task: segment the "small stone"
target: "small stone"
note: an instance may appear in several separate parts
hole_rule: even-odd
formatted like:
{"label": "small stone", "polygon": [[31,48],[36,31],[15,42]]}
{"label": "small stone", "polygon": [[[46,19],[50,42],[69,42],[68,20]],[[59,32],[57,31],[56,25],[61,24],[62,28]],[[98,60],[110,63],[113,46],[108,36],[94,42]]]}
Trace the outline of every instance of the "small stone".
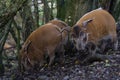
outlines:
{"label": "small stone", "polygon": [[65,68],[65,67],[61,67],[63,71]]}
{"label": "small stone", "polygon": [[106,63],[110,62],[108,61],[110,60],[105,60]]}
{"label": "small stone", "polygon": [[48,80],[48,77],[43,75],[44,76],[39,76],[38,79],[43,80]]}
{"label": "small stone", "polygon": [[78,71],[79,74],[82,74],[82,71]]}
{"label": "small stone", "polygon": [[65,80],[69,80],[69,76],[66,76],[62,79]]}
{"label": "small stone", "polygon": [[45,67],[49,65],[47,64],[44,65]]}
{"label": "small stone", "polygon": [[111,65],[107,63],[105,65],[106,67]]}
{"label": "small stone", "polygon": [[78,64],[81,63],[77,60],[76,59],[75,64]]}

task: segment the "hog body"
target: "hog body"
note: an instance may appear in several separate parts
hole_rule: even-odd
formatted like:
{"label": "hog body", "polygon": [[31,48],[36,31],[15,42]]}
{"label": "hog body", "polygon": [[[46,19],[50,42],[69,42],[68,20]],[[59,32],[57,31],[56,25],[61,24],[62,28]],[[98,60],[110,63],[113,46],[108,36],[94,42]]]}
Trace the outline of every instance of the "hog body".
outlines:
{"label": "hog body", "polygon": [[81,20],[77,20],[79,21],[73,26],[72,31],[73,40],[74,40],[76,48],[78,49],[76,50],[80,50],[85,49],[85,45],[86,46],[88,42],[91,42],[95,44],[96,45],[98,45],[100,40],[101,40],[107,36],[111,37],[108,39],[111,39],[111,43],[114,43],[110,45],[113,45],[115,50],[116,49],[117,49],[118,42],[117,41],[116,26],[116,24],[114,18],[106,11],[100,8],[95,10],[94,10],[85,14],[84,16],[79,19]]}
{"label": "hog body", "polygon": [[[35,31],[32,32],[25,42],[23,48],[21,50],[20,57],[21,65],[26,69],[33,67],[37,64],[39,64],[41,67],[43,64],[45,60],[46,62],[45,57],[46,56],[48,56],[50,58],[49,65],[51,65],[52,64],[55,57],[55,53],[57,49],[58,52],[62,52],[61,54],[61,56],[63,52],[64,54],[63,43],[64,45],[67,39],[67,33],[66,31],[60,32],[62,29],[62,28],[67,27],[69,26],[65,23],[59,20],[53,20],[51,21],[35,30]],[[58,24],[60,25],[57,25]]]}

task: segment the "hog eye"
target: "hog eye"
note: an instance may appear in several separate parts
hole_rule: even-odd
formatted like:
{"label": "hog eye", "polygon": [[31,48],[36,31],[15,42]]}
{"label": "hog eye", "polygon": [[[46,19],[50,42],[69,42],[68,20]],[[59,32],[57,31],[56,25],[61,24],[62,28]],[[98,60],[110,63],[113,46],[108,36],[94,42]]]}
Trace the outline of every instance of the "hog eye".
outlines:
{"label": "hog eye", "polygon": [[74,38],[78,37],[74,34],[72,34],[72,37]]}
{"label": "hog eye", "polygon": [[85,43],[87,41],[87,37],[84,37],[83,40]]}
{"label": "hog eye", "polygon": [[80,32],[79,35],[79,36],[83,36],[84,34],[84,32]]}
{"label": "hog eye", "polygon": [[73,40],[73,43],[76,44],[76,42],[77,41]]}
{"label": "hog eye", "polygon": [[96,49],[96,45],[94,44],[91,45],[91,50],[95,50]]}

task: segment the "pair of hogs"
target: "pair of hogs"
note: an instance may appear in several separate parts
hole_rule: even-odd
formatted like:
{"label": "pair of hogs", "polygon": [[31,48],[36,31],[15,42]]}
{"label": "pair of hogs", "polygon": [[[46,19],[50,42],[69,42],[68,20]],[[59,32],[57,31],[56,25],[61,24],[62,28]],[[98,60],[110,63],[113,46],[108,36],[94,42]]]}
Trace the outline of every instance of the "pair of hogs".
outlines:
{"label": "pair of hogs", "polygon": [[45,56],[46,57],[47,55],[50,59],[49,60],[49,65],[51,65],[53,63],[55,56],[56,51],[60,57],[63,57],[65,51],[63,46],[66,45],[66,44],[68,40],[68,31],[70,31],[71,40],[78,51],[83,50],[85,50],[85,48],[88,48],[88,50],[91,54],[95,54],[97,49],[100,48],[101,51],[104,51],[107,46],[109,46],[116,50],[118,45],[116,29],[116,24],[114,18],[106,11],[100,8],[98,9],[97,9],[87,13],[83,16],[80,19],[73,27],[69,27],[65,22],[58,20],[53,20],[33,31],[27,39],[22,48],[20,54],[20,60],[21,66],[25,68],[26,69],[28,69],[35,66],[37,64],[39,64],[41,67],[46,60]]}

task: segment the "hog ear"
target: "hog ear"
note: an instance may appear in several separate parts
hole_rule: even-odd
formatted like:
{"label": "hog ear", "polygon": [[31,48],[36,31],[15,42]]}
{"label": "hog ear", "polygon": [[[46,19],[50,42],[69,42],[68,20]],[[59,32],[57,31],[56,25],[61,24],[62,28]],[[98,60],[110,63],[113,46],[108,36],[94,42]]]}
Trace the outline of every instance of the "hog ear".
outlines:
{"label": "hog ear", "polygon": [[32,65],[32,63],[29,57],[27,55],[23,63],[27,66],[28,65]]}
{"label": "hog ear", "polygon": [[24,51],[24,52],[28,53],[28,49],[31,43],[31,41],[28,41],[27,45],[26,43],[25,46],[23,47]]}
{"label": "hog ear", "polygon": [[65,31],[70,32],[71,31],[71,27],[69,26],[65,27],[61,30],[61,32]]}
{"label": "hog ear", "polygon": [[33,65],[33,62],[29,59],[31,58],[27,57],[27,62],[31,65]]}
{"label": "hog ear", "polygon": [[89,19],[87,20],[82,23],[84,31],[85,29],[86,31],[87,25],[87,24],[91,22],[92,20],[93,22],[93,19]]}
{"label": "hog ear", "polygon": [[81,28],[80,29],[79,25],[76,25],[73,27],[73,31],[72,32],[76,35],[74,36],[79,37],[79,32],[80,34]]}

